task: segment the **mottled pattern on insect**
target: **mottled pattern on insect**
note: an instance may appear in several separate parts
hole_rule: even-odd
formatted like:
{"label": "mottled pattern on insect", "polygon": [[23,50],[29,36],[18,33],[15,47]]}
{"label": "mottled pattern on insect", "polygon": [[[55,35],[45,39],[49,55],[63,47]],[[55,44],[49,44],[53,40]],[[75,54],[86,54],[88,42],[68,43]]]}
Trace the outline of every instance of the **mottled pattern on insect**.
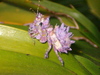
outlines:
{"label": "mottled pattern on insect", "polygon": [[69,32],[69,27],[68,26],[66,27],[63,22],[61,25],[62,26],[55,25],[55,27],[51,27],[53,26],[49,24],[49,17],[45,18],[44,17],[41,13],[37,13],[36,20],[35,18],[34,22],[29,25],[29,33],[32,38],[36,38],[37,39],[42,43],[48,42],[49,47],[45,54],[45,58],[48,58],[48,55],[51,49],[53,48],[58,58],[62,64],[63,66],[63,62],[64,63],[62,59],[59,55],[58,52],[63,53],[69,53],[67,52],[73,50],[70,48],[71,44],[75,43],[76,42],[70,39],[72,36],[73,35],[72,32]]}
{"label": "mottled pattern on insect", "polygon": [[49,17],[47,18],[43,18],[43,15],[41,13],[37,13],[36,20],[35,18],[34,22],[29,25],[29,33],[32,38],[36,38],[36,39],[40,40],[41,43],[45,43],[47,40],[47,33],[46,29],[50,26],[49,23]]}

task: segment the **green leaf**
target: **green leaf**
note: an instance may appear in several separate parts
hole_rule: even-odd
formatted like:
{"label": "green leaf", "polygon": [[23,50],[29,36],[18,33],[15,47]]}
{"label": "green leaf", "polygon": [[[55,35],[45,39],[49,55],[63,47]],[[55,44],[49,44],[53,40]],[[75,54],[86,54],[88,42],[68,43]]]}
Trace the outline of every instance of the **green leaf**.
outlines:
{"label": "green leaf", "polygon": [[33,22],[34,17],[35,19],[35,14],[31,12],[25,10],[15,6],[2,2],[0,4],[0,22],[3,22],[5,24],[9,24],[22,25],[24,24]]}
{"label": "green leaf", "polygon": [[[1,41],[0,45],[0,49],[3,50],[16,52],[20,53],[27,54],[34,56],[37,56],[43,58],[46,50],[48,48],[47,44],[42,44],[38,41],[37,40],[32,40],[28,34],[29,33],[23,30],[11,27],[10,26],[0,25],[0,43]],[[75,59],[73,55],[69,53],[70,54],[65,55],[67,54],[62,54],[61,56],[63,59],[65,63],[65,68],[70,70],[80,75],[80,74],[83,75],[81,74],[85,75],[83,74],[87,75],[91,75],[90,74],[83,66],[79,64],[77,60]],[[50,55],[49,60],[56,63],[57,64],[61,65],[61,64],[58,59],[54,52],[55,51],[51,51],[49,55],[49,57]],[[34,46],[34,42],[35,41],[35,44]],[[75,68],[76,66],[77,68],[77,69]],[[48,65],[47,63],[46,65]]]}
{"label": "green leaf", "polygon": [[75,46],[72,48],[74,49],[73,52],[80,54],[80,56],[86,57],[87,58],[94,62],[95,64],[100,65],[100,57],[99,59],[100,55],[100,48],[95,48],[88,43],[82,40],[78,41],[76,41]]}
{"label": "green leaf", "polygon": [[100,18],[100,0],[94,0],[96,1],[92,0],[85,0],[87,1],[91,11],[93,13],[99,18]]}
{"label": "green leaf", "polygon": [[24,54],[12,52],[3,50],[0,50],[0,75],[56,75],[54,74],[61,75],[67,75],[65,74],[71,75],[75,75],[74,73],[66,69],[65,68],[58,65],[48,60],[43,59],[38,57]]}
{"label": "green leaf", "polygon": [[100,75],[100,71],[99,67],[89,60],[80,56],[76,55],[75,54],[75,58],[88,70],[92,75]]}

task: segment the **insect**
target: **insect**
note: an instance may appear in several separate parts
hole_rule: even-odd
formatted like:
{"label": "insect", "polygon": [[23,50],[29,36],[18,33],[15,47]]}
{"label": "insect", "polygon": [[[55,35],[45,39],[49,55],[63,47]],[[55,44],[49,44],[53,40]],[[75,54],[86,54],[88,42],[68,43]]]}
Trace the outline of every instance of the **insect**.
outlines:
{"label": "insect", "polygon": [[[64,65],[64,61],[63,60],[58,53],[60,52],[61,53],[69,53],[67,52],[72,50],[70,47],[72,46],[70,45],[76,42],[74,41],[75,40],[80,40],[81,39],[86,41],[92,45],[92,46],[97,47],[97,45],[96,45],[86,38],[84,37],[71,37],[73,36],[72,32],[69,32],[69,30],[70,28],[79,29],[79,27],[76,21],[71,17],[67,15],[64,14],[65,15],[64,16],[71,18],[75,25],[75,27],[73,27],[65,26],[61,18],[56,16],[55,17],[62,23],[59,27],[59,25],[55,25],[54,28],[51,24],[50,26],[49,19],[51,17],[46,17],[45,19],[43,14],[42,16],[42,14],[38,12],[39,8],[40,5],[38,4],[37,12],[36,17],[34,21],[34,22],[29,25],[29,36],[30,34],[31,38],[34,38],[38,40],[42,43],[43,43],[47,42],[49,47],[48,48],[44,56],[46,58],[48,58],[50,50],[53,48],[54,51],[62,65]],[[60,13],[56,13],[56,14],[60,15],[64,15],[62,14]],[[73,40],[71,40],[71,38],[73,39],[75,39]],[[39,1],[40,3],[40,0]]]}
{"label": "insect", "polygon": [[75,43],[76,42],[70,39],[73,35],[72,32],[69,32],[69,26],[66,27],[63,22],[60,26],[56,25],[55,26],[54,28],[51,24],[50,26],[49,19],[49,17],[45,18],[43,17],[45,16],[40,13],[37,13],[36,20],[35,18],[34,22],[29,25],[29,35],[33,38],[37,39],[42,43],[48,42],[49,47],[48,48],[45,54],[45,58],[48,58],[49,53],[52,48],[54,49],[54,51],[56,54],[62,65],[64,65],[64,61],[62,59],[59,55],[58,52],[63,53],[69,53],[67,52],[73,50],[70,48],[71,44]]}

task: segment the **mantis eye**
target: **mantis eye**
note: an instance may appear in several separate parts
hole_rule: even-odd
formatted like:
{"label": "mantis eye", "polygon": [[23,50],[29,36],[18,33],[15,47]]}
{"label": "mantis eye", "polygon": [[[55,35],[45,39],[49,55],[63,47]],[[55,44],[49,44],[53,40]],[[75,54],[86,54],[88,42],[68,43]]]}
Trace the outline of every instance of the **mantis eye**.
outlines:
{"label": "mantis eye", "polygon": [[39,25],[42,26],[43,24],[41,21]]}

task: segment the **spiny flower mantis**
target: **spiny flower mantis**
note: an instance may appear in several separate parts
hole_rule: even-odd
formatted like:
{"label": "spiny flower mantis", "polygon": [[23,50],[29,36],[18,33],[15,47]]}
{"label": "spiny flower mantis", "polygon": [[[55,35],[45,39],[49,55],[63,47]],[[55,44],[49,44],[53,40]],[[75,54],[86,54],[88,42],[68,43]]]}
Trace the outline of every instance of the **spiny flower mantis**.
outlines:
{"label": "spiny flower mantis", "polygon": [[70,39],[72,36],[72,32],[69,32],[69,27],[66,27],[63,22],[61,25],[61,26],[56,25],[55,27],[52,27],[52,25],[50,25],[49,21],[49,17],[45,18],[43,16],[41,13],[37,13],[36,20],[35,18],[34,22],[29,25],[29,35],[33,38],[37,39],[42,43],[48,42],[49,47],[45,54],[45,58],[48,58],[48,55],[51,49],[53,48],[56,54],[62,65],[64,64],[63,60],[62,59],[59,55],[58,52],[63,53],[69,53],[67,52],[73,50],[70,48],[71,44],[75,43],[76,42]]}

